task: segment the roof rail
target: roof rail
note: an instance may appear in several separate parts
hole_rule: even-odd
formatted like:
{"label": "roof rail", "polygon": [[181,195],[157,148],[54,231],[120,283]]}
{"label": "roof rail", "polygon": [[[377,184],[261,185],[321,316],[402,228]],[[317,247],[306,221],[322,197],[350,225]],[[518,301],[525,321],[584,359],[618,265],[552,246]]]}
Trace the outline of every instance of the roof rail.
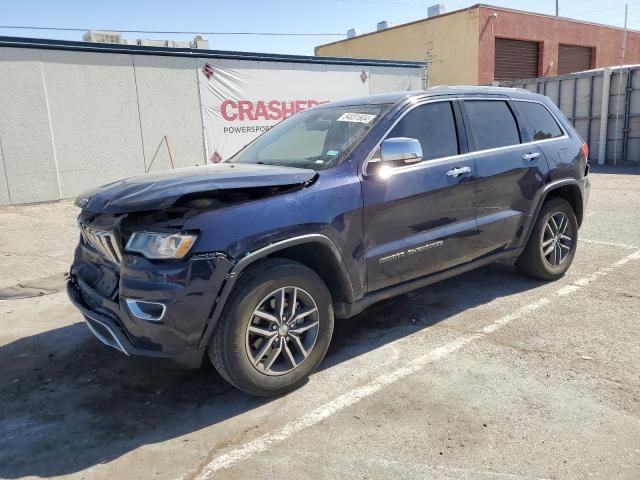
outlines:
{"label": "roof rail", "polygon": [[530,91],[524,88],[514,87],[505,87],[497,86],[479,85],[439,85],[437,86],[428,87],[427,91],[438,90],[443,90],[447,89],[454,90],[469,90],[469,89],[485,91],[497,91],[497,92],[505,90],[525,92],[531,93]]}

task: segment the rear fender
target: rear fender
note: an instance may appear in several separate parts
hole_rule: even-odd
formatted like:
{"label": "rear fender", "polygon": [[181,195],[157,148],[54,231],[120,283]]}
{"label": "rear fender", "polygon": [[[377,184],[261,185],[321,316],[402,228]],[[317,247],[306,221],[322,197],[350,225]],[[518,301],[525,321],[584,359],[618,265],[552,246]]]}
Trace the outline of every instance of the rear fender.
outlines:
{"label": "rear fender", "polygon": [[538,200],[536,203],[536,207],[530,216],[525,228],[526,232],[524,245],[526,245],[533,230],[533,227],[536,221],[544,203],[549,196],[553,196],[553,192],[558,191],[564,187],[570,187],[574,192],[574,200],[570,202],[574,208],[579,226],[581,225],[584,213],[584,193],[582,184],[578,181],[572,178],[566,178],[549,183],[542,189],[538,195]]}

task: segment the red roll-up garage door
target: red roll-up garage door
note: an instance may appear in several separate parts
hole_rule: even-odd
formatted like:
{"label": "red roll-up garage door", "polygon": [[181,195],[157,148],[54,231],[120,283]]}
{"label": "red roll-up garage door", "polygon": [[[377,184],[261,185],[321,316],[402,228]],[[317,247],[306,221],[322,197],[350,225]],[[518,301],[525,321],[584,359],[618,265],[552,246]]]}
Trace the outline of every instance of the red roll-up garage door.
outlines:
{"label": "red roll-up garage door", "polygon": [[539,54],[539,42],[534,42],[508,39],[496,38],[495,43],[495,61],[494,80],[508,80],[534,78],[538,76]]}
{"label": "red roll-up garage door", "polygon": [[589,47],[566,45],[559,45],[558,72],[559,75],[567,74],[592,69],[592,53],[593,49]]}

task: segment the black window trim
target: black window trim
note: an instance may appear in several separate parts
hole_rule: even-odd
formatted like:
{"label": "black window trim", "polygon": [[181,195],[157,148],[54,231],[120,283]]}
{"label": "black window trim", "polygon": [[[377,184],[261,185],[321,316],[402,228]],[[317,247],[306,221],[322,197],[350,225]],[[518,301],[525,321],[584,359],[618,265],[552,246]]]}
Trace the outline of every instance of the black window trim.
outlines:
{"label": "black window trim", "polygon": [[[513,106],[510,98],[478,98],[473,97],[463,99],[461,106],[465,120],[465,125],[467,129],[467,134],[470,152],[475,153],[488,150],[494,150],[498,148],[509,148],[525,144],[529,140],[530,140],[528,132],[525,128]],[[493,101],[505,103],[514,121],[518,135],[518,143],[511,144],[498,147],[494,147],[487,149],[476,149],[475,140],[473,136],[473,127],[469,118],[469,112],[466,110],[465,103]]]}
{"label": "black window trim", "polygon": [[[453,160],[461,160],[466,158],[488,153],[507,150],[529,145],[537,145],[569,138],[569,134],[557,117],[543,102],[538,100],[493,96],[458,96],[456,97],[434,98],[419,102],[405,109],[391,125],[372,149],[362,164],[360,171],[361,177],[367,177],[373,175],[367,172],[367,166],[382,143],[401,119],[413,109],[428,103],[447,101],[454,103],[454,113],[456,113],[456,104],[461,116],[463,133],[465,137],[464,152],[457,155],[426,160],[409,165],[391,168],[392,174],[418,170],[434,165],[438,165]],[[523,128],[527,135],[527,141],[518,144],[482,150],[471,151],[468,147],[468,137],[466,133],[467,121],[461,105],[465,100],[469,101],[478,100],[485,100],[509,102],[521,102],[538,103],[548,110],[563,132],[563,136],[540,140],[531,140],[528,131],[521,125],[516,111],[515,117],[519,130]],[[459,119],[456,115],[456,124]]]}
{"label": "black window trim", "polygon": [[380,143],[388,138],[398,124],[411,112],[416,109],[430,104],[448,102],[450,103],[451,110],[456,138],[458,154],[453,155],[449,155],[445,157],[437,157],[428,159],[424,159],[417,163],[430,162],[444,158],[456,157],[463,153],[468,152],[467,135],[464,124],[463,115],[460,109],[459,103],[456,98],[441,99],[435,99],[431,101],[425,101],[413,105],[401,112],[400,117],[394,122],[392,127],[385,132],[383,139]]}

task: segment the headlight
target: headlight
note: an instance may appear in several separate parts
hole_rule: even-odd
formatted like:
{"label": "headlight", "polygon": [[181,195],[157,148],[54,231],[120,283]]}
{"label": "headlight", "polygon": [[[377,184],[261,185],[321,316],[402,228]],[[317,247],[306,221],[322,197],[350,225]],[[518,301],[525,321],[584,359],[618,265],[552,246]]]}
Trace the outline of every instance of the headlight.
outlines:
{"label": "headlight", "polygon": [[135,232],[131,236],[126,246],[125,250],[129,252],[136,252],[141,254],[150,259],[179,259],[186,256],[196,241],[197,235],[191,234],[175,234],[163,233],[141,232]]}

